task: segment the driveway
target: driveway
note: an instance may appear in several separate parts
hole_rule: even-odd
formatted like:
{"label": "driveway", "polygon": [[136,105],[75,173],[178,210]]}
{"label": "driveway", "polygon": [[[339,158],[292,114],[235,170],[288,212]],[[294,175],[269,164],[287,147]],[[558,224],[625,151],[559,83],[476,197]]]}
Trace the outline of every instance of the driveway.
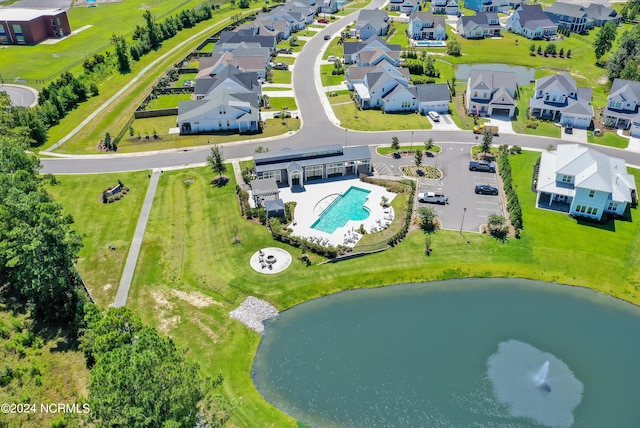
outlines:
{"label": "driveway", "polygon": [[34,89],[29,87],[18,85],[4,84],[0,84],[0,92],[6,92],[11,100],[11,101],[14,106],[31,107],[36,105],[37,103],[38,92]]}
{"label": "driveway", "polygon": [[588,144],[587,137],[587,129],[579,129],[573,128],[573,132],[570,134],[566,133],[563,128],[561,131],[561,139],[564,141],[577,142],[575,143]]}
{"label": "driveway", "polygon": [[500,134],[508,133],[509,135],[514,133],[512,125],[511,118],[505,115],[504,116],[500,115],[493,115],[490,119],[489,125],[494,126],[498,126]]}
{"label": "driveway", "polygon": [[432,125],[434,130],[444,130],[448,131],[455,130],[461,130],[455,123],[449,114],[440,114],[440,119],[438,122],[434,122],[429,116],[426,116],[429,121]]}

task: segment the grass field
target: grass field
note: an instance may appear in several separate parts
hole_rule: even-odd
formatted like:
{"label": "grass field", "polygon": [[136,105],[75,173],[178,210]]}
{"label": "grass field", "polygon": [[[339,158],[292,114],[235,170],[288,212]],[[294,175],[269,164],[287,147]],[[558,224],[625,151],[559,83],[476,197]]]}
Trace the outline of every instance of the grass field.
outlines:
{"label": "grass field", "polygon": [[297,105],[293,97],[283,97],[271,96],[270,98],[271,110],[281,110],[285,109],[292,110],[297,110]]}
{"label": "grass field", "polygon": [[[189,348],[188,357],[200,363],[207,375],[223,374],[225,378],[225,393],[240,404],[232,419],[232,426],[295,426],[295,422],[264,401],[251,382],[250,369],[260,338],[227,316],[248,294],[267,299],[281,310],[314,298],[348,289],[417,281],[441,280],[462,277],[520,277],[583,286],[638,304],[640,300],[640,273],[636,268],[640,260],[640,222],[617,221],[605,227],[579,224],[565,214],[535,209],[535,194],[530,189],[533,166],[540,153],[525,152],[511,157],[514,183],[523,209],[524,228],[521,239],[510,239],[503,243],[485,235],[468,233],[463,240],[457,231],[439,231],[432,235],[433,252],[429,258],[424,256],[424,234],[420,231],[413,232],[398,246],[381,253],[333,264],[318,265],[317,255],[313,266],[307,267],[297,260],[300,250],[284,246],[272,240],[264,227],[240,219],[236,200],[234,176],[228,171],[230,182],[222,188],[211,185],[213,176],[208,168],[165,172],[160,182],[147,229],[128,304],[147,321],[171,336],[181,345]],[[248,261],[252,253],[268,245],[286,248],[295,259],[285,273],[264,276],[250,270]],[[95,215],[78,209],[76,221],[78,228],[105,220],[109,214],[99,210]],[[84,186],[102,187],[91,183],[102,179],[98,176],[85,176]],[[75,190],[75,184],[63,178],[60,189]],[[81,205],[77,199],[66,199],[65,204]],[[234,245],[231,238],[237,233],[242,243]],[[97,235],[97,247],[108,244]],[[630,170],[639,181],[640,171]],[[639,211],[632,210],[634,220]]]}
{"label": "grass field", "polygon": [[273,75],[273,79],[272,81],[273,83],[282,84],[291,84],[292,82],[292,72],[287,70],[272,70]]}
{"label": "grass field", "polygon": [[187,100],[191,100],[192,94],[188,93],[186,94],[181,94],[161,95],[157,98],[150,101],[147,108],[148,110],[170,108],[177,108],[180,101]]}
{"label": "grass field", "polygon": [[[77,175],[62,175],[57,177],[60,184],[48,187],[48,191],[62,204],[66,212],[72,215],[75,220],[74,228],[82,238],[83,246],[79,254],[78,267],[96,302],[104,307],[113,303],[132,238],[147,189],[149,179],[147,172],[135,172],[91,176]],[[122,199],[110,204],[102,204],[102,193],[107,187],[117,185],[119,179],[131,190]],[[116,250],[111,250],[108,246],[113,246]]]}
{"label": "grass field", "polygon": [[430,122],[425,117],[414,112],[392,113],[384,114],[379,110],[358,110],[355,103],[334,105],[333,109],[342,126],[350,129],[364,131],[402,130],[415,129],[432,129]]}
{"label": "grass field", "polygon": [[593,135],[593,131],[588,131],[587,138],[588,142],[590,143],[603,145],[611,147],[622,148],[627,148],[629,143],[629,139],[621,137],[614,132],[605,132],[597,136]]}
{"label": "grass field", "polygon": [[333,63],[331,64],[323,64],[320,66],[321,80],[323,86],[331,86],[340,85],[345,79],[345,74],[339,75],[333,75],[332,72],[335,67]]}

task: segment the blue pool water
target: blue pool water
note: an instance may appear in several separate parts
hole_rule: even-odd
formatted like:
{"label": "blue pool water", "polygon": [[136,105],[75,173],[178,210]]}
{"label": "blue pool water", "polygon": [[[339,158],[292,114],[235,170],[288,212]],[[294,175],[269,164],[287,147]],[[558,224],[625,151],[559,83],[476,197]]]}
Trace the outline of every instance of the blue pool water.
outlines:
{"label": "blue pool water", "polygon": [[328,233],[333,233],[337,228],[342,227],[350,220],[363,220],[369,217],[369,211],[363,206],[366,200],[370,191],[355,187],[350,187],[347,191],[336,199],[320,216],[313,224],[312,228]]}

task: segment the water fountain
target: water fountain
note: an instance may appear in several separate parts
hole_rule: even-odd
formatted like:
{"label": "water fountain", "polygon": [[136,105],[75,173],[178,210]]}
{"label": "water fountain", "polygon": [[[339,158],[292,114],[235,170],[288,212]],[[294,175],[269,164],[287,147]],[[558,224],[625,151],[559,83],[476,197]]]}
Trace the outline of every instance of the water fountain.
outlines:
{"label": "water fountain", "polygon": [[507,406],[512,416],[529,418],[547,427],[571,427],[574,422],[573,411],[580,403],[582,399],[583,386],[566,364],[551,354],[545,353],[530,345],[516,340],[510,340],[499,344],[497,353],[491,356],[488,361],[488,375],[492,382],[495,395],[498,401]]}

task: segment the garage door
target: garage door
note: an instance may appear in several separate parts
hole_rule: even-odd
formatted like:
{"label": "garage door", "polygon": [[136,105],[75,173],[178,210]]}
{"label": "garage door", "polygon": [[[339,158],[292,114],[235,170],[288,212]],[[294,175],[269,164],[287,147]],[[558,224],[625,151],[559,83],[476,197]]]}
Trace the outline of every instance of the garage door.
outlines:
{"label": "garage door", "polygon": [[500,108],[493,108],[492,111],[491,115],[501,115],[510,117],[511,115],[511,110],[507,108],[508,109]]}
{"label": "garage door", "polygon": [[574,127],[579,128],[585,128],[585,129],[589,127],[591,121],[590,118],[578,117],[576,117],[574,123]]}

